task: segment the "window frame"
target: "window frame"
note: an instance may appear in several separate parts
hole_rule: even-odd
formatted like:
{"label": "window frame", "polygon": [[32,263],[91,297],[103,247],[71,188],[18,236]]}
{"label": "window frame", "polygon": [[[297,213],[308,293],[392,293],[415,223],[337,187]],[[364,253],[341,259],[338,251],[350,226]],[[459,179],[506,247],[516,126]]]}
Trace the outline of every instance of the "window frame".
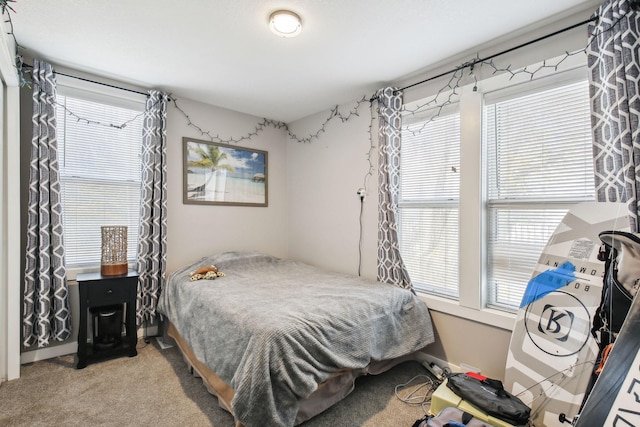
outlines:
{"label": "window frame", "polygon": [[[491,232],[491,212],[497,213],[501,212],[520,213],[528,211],[540,211],[545,212],[556,211],[554,215],[559,215],[556,223],[545,222],[549,236],[564,214],[559,211],[568,211],[574,204],[595,201],[595,194],[593,181],[589,182],[579,179],[580,183],[591,184],[587,186],[575,184],[574,190],[584,189],[585,193],[579,195],[562,191],[553,196],[546,196],[545,198],[531,197],[521,192],[517,195],[513,194],[501,197],[497,194],[492,195],[488,193],[484,204],[487,221],[486,223],[488,236]],[[562,89],[579,84],[582,90],[586,89],[588,83],[583,69],[578,68],[559,73],[555,75],[526,84],[522,84],[484,94],[484,114],[487,114],[487,107],[516,99],[518,100],[531,95],[547,92],[556,89]],[[487,283],[486,289],[488,297],[487,305],[499,310],[514,311],[511,305],[498,301],[498,288],[491,283]],[[582,118],[589,119],[583,115],[583,111],[589,108],[588,101],[580,105],[583,110],[573,110],[572,113],[580,112]],[[485,273],[488,281],[491,281],[490,272],[491,266],[488,260]],[[587,171],[584,164],[574,163],[571,167]],[[489,154],[489,140],[483,140],[485,152]],[[489,176],[491,172],[487,158],[485,176]],[[486,244],[487,254],[491,254],[489,246],[491,242],[489,237]],[[491,185],[488,181],[486,187],[487,192],[491,193]],[[517,265],[520,259],[516,256],[511,260]],[[580,128],[583,132],[590,131],[590,126]],[[516,274],[517,268],[513,267],[508,274]],[[534,266],[536,261],[528,257],[526,263],[532,262]],[[583,144],[582,133],[580,138],[575,140]],[[506,260],[497,255],[496,260]],[[507,293],[513,292],[513,288],[508,288]],[[586,161],[592,165],[592,157]],[[543,247],[546,242],[538,241]],[[496,300],[492,301],[492,291]],[[589,176],[593,177],[593,168]],[[485,137],[489,130],[485,129]],[[590,153],[590,147],[586,147]],[[501,245],[506,244],[502,240]],[[519,282],[524,286],[527,284]]]}
{"label": "window frame", "polygon": [[[141,93],[130,91],[126,91],[119,88],[73,77],[56,74],[56,90],[58,94],[81,99],[139,111],[144,112],[146,105],[147,96]],[[90,264],[67,267],[66,271],[68,280],[74,281],[78,273],[96,272],[100,271],[100,263],[96,264]],[[142,133],[140,136],[142,144]]]}
{"label": "window frame", "polygon": [[[541,84],[537,82],[544,79],[548,82],[560,82],[572,73],[582,73],[583,77],[587,76],[586,58],[582,55],[574,55],[567,57],[553,58],[537,64],[532,64],[528,69],[540,68],[533,77],[525,73],[513,75],[506,73],[473,82],[456,89],[461,117],[460,166],[461,170],[459,227],[460,237],[459,260],[464,260],[464,269],[460,262],[459,287],[459,298],[455,300],[417,291],[419,297],[427,303],[431,310],[489,325],[506,330],[512,330],[517,313],[486,307],[487,290],[486,285],[487,228],[486,223],[486,180],[485,176],[486,152],[484,147],[482,126],[484,103],[484,95],[491,92],[508,88],[518,90],[517,86],[526,83]],[[428,97],[407,104],[406,108],[410,110],[424,104]],[[557,70],[543,64],[559,63]],[[446,97],[446,92],[439,95]]]}
{"label": "window frame", "polygon": [[[403,216],[402,211],[406,209],[408,211],[419,211],[433,209],[448,209],[453,208],[457,211],[458,221],[459,223],[460,207],[460,193],[458,193],[454,199],[448,196],[440,197],[417,197],[405,198],[402,191],[403,189],[402,176],[400,182],[400,189],[398,205],[398,227],[401,250],[403,246],[401,231],[403,228],[402,222]],[[420,133],[427,126],[422,123],[430,120],[435,117],[446,117],[454,114],[458,116],[457,120],[460,122],[459,104],[456,100],[441,108],[428,108],[424,110],[420,108],[419,111],[411,112],[403,112],[403,120],[402,130],[407,129],[408,126],[419,125]],[[416,291],[438,296],[445,299],[458,300],[458,295],[451,294],[439,286],[434,286],[434,290],[430,292],[422,290],[416,285],[414,277],[411,277]],[[409,264],[406,260],[404,264]],[[455,165],[460,167],[459,163]],[[459,267],[457,273],[459,276]]]}

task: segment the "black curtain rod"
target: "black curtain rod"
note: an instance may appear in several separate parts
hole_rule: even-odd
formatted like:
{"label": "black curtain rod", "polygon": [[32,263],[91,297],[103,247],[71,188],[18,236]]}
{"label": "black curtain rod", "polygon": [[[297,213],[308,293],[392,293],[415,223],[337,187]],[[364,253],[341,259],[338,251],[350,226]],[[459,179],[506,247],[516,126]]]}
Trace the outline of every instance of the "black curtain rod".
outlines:
{"label": "black curtain rod", "polygon": [[[135,90],[122,87],[110,84],[89,79],[81,77],[63,73],[56,71],[54,71],[55,74],[80,80],[109,87],[138,94],[148,96],[149,94]],[[33,66],[29,64],[24,64],[22,65],[30,68],[33,68]]]}
{"label": "black curtain rod", "polygon": [[[591,18],[570,26],[530,41],[481,59],[477,58],[469,62],[450,70],[437,75],[398,89],[399,92],[444,76],[458,71],[467,67],[473,66],[477,63],[480,63],[492,59],[496,57],[513,51],[554,36],[581,26],[598,19],[598,17],[596,16]],[[378,97],[374,97],[372,100],[376,99]]]}

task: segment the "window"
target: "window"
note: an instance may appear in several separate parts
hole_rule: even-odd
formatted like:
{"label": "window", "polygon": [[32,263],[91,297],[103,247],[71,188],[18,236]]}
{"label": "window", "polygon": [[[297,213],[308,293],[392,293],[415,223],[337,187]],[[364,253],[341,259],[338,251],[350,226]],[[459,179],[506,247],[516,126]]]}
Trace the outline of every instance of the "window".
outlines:
{"label": "window", "polygon": [[488,307],[513,309],[518,307],[539,256],[554,230],[572,204],[594,199],[593,160],[592,155],[588,84],[586,77],[576,82],[566,82],[527,93],[503,94],[499,91],[485,96],[484,120],[487,155],[487,202],[488,260],[487,270],[488,292]]}
{"label": "window", "polygon": [[[594,199],[593,169],[588,88],[586,67],[574,61],[564,71],[548,70],[532,79],[497,76],[479,82],[477,92],[470,86],[457,89],[456,108],[445,110],[438,117],[407,115],[403,118],[399,211],[399,229],[400,249],[414,286],[430,303],[430,307],[479,321],[509,328],[522,296],[543,247],[570,206],[577,203]],[[415,108],[419,101],[406,109]]]}
{"label": "window", "polygon": [[[128,225],[128,241],[127,254],[130,264],[136,261],[140,204],[140,156],[142,137],[142,113],[144,109],[144,99],[130,99],[97,93],[96,89],[86,90],[62,84],[59,79],[57,99],[57,123],[64,236],[66,264],[68,268],[94,268],[100,265],[101,255],[101,225]],[[125,123],[125,127],[121,129],[109,125],[120,125]]]}
{"label": "window", "polygon": [[400,249],[414,286],[418,290],[430,292],[447,297],[458,297],[458,238],[460,177],[458,171],[460,164],[460,115],[456,107],[452,111],[432,117],[405,117],[402,135],[399,212]]}

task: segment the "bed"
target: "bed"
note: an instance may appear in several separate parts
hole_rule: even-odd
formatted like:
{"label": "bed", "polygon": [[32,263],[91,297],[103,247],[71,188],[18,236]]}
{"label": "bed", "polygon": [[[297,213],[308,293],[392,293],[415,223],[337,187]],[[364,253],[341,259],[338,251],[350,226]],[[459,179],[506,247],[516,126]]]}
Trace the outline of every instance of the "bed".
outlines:
{"label": "bed", "polygon": [[[229,252],[205,258],[177,270],[170,275],[160,297],[158,308],[168,326],[168,334],[176,341],[188,364],[203,380],[208,390],[218,397],[219,404],[233,415],[237,426],[291,426],[299,424],[323,411],[350,393],[358,376],[380,373],[403,361],[416,358],[415,354],[435,340],[431,320],[427,306],[408,290],[358,277],[330,272],[303,263],[254,252]],[[190,274],[201,267],[215,265],[224,276],[211,280],[190,281]]]}

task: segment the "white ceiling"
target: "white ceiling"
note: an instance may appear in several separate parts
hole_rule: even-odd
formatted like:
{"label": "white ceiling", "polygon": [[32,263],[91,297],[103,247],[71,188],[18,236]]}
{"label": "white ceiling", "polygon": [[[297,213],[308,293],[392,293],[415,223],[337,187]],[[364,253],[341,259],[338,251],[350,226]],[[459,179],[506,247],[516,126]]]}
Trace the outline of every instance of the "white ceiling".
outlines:
{"label": "white ceiling", "polygon": [[[11,14],[15,36],[27,54],[63,66],[147,88],[157,88],[187,98],[258,116],[289,122],[372,93],[375,89],[518,29],[540,21],[567,15],[570,10],[594,5],[594,0],[392,0],[177,0],[19,0],[9,4],[17,12]],[[303,31],[297,38],[280,38],[271,33],[267,24],[269,14],[276,9],[291,9],[303,18]]]}

